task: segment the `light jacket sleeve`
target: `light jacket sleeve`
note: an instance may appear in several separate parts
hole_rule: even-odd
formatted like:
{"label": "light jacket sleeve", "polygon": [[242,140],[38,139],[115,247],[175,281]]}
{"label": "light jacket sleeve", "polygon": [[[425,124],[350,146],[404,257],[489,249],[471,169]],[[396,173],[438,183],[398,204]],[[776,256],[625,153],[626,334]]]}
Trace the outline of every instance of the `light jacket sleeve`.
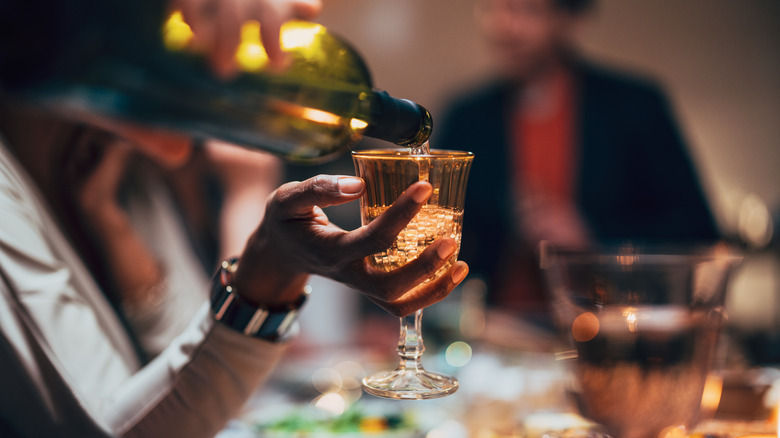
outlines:
{"label": "light jacket sleeve", "polygon": [[197,314],[192,325],[152,362],[135,375],[117,392],[116,399],[105,414],[111,428],[117,435],[129,437],[164,437],[173,436],[206,437],[215,435],[229,419],[235,416],[250,396],[268,375],[280,358],[285,348],[283,344],[275,344],[247,337],[213,321],[208,306],[204,305]]}
{"label": "light jacket sleeve", "polygon": [[[6,318],[0,325],[9,344],[6,350],[17,359],[31,384],[41,394],[0,394],[0,400],[15,398],[35,398],[45,401],[46,409],[6,419],[18,431],[30,430],[29,423],[35,421],[47,424],[61,436],[194,437],[213,437],[229,419],[237,415],[245,402],[268,375],[283,353],[285,346],[247,337],[215,322],[206,303],[196,312],[190,325],[152,362],[141,368],[134,357],[127,332],[48,212],[34,188],[0,142],[0,241],[0,265],[6,290],[2,303],[16,318]],[[4,373],[0,378],[0,388],[16,376]],[[95,424],[106,433],[96,433],[97,427],[85,433],[86,424]],[[8,328],[18,327],[25,336],[12,336]]]}

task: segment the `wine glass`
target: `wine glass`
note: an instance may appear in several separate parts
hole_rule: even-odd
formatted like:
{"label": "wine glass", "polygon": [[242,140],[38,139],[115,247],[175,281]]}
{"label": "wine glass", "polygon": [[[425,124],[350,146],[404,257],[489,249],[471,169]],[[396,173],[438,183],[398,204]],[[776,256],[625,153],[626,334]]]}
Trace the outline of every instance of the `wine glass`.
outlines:
{"label": "wine glass", "polygon": [[[418,181],[428,181],[434,189],[428,201],[398,236],[392,246],[386,250],[368,257],[368,262],[374,267],[387,271],[393,270],[416,258],[435,239],[446,236],[454,239],[460,248],[462,220],[466,183],[474,155],[470,152],[433,150],[429,153],[411,155],[409,149],[384,149],[352,152],[357,175],[365,180],[366,192],[360,202],[362,225],[368,224],[389,208],[407,187]],[[412,314],[400,319],[400,336],[397,349],[401,361],[395,370],[378,372],[363,378],[362,385],[365,391],[376,396],[397,399],[427,399],[441,397],[454,393],[459,387],[456,378],[424,370],[421,361],[424,347],[421,329],[422,309]],[[455,263],[458,253],[457,249],[452,256],[427,282],[439,277]]]}
{"label": "wine glass", "polygon": [[604,426],[611,436],[623,438],[653,438],[669,428],[693,426],[699,414],[705,381],[713,363],[718,334],[725,318],[724,301],[727,281],[732,267],[741,260],[724,246],[685,248],[638,247],[626,246],[596,251],[572,251],[555,248],[543,243],[541,247],[541,266],[549,283],[554,317],[566,339],[568,350],[558,354],[571,365],[572,377],[570,393],[584,415]]}

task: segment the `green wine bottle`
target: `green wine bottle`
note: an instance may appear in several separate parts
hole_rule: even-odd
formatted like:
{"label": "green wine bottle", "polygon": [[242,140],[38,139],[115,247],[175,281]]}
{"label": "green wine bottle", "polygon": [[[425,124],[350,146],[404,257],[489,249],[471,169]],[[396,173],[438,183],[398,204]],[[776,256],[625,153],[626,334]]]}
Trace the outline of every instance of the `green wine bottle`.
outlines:
{"label": "green wine bottle", "polygon": [[315,162],[331,157],[355,145],[362,136],[369,136],[404,146],[415,147],[426,142],[432,130],[432,120],[428,111],[412,101],[393,98],[385,92],[375,90],[368,69],[359,54],[343,40],[330,33],[321,25],[308,22],[288,22],[282,28],[280,36],[282,48],[288,55],[289,65],[281,73],[265,70],[267,57],[259,38],[259,26],[255,21],[243,25],[241,43],[235,55],[241,74],[227,82],[214,77],[202,56],[188,47],[193,34],[178,12],[163,19],[162,34],[154,38],[120,38],[113,48],[103,42],[82,62],[70,62],[64,72],[25,89],[26,94],[43,103],[80,119],[107,117],[185,133],[195,138],[205,139],[214,138],[277,154],[290,161]]}

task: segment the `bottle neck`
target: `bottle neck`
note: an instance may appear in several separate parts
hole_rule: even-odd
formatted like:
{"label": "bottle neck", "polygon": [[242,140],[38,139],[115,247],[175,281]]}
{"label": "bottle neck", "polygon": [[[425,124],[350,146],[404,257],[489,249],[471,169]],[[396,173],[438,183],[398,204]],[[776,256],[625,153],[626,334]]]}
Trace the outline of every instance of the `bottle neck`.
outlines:
{"label": "bottle neck", "polygon": [[363,135],[391,142],[404,147],[413,147],[421,145],[429,139],[433,125],[432,118],[430,114],[425,108],[410,100],[394,98],[384,91],[375,91],[372,108],[373,121],[364,131]]}

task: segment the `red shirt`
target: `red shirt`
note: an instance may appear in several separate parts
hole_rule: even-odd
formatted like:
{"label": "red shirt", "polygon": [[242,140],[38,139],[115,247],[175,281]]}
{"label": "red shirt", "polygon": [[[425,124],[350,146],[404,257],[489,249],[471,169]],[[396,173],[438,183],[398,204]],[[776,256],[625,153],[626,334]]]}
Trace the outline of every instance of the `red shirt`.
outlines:
{"label": "red shirt", "polygon": [[[525,202],[528,198],[545,199],[573,203],[577,155],[575,125],[576,107],[573,78],[568,73],[562,72],[553,77],[538,92],[544,95],[533,96],[534,90],[527,90],[513,118],[512,133],[512,164],[516,193],[522,196],[517,202]],[[500,259],[507,265],[501,269],[497,283],[497,295],[504,306],[523,312],[538,312],[547,301],[535,254],[535,248],[527,246],[527,242],[509,246],[509,253]]]}
{"label": "red shirt", "polygon": [[534,102],[533,91],[529,91],[522,104],[514,117],[513,133],[515,181],[521,193],[533,196],[550,197],[571,203],[573,197],[576,156],[575,143],[575,99],[572,78],[566,73],[558,73],[546,85],[543,91],[546,95],[541,102]]}

